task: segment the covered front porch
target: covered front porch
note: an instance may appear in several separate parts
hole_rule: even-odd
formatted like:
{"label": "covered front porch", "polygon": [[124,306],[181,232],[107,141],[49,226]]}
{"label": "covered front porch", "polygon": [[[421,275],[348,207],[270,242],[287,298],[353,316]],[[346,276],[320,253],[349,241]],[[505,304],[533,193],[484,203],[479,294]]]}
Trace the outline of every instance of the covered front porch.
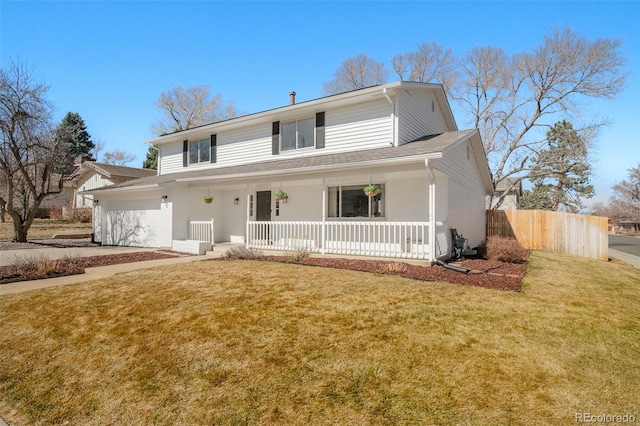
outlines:
{"label": "covered front porch", "polygon": [[[196,194],[211,194],[214,199],[213,204],[190,203],[188,224],[175,222],[175,230],[188,229],[181,238],[219,242],[245,243],[247,247],[261,250],[290,251],[304,250],[310,253],[337,255],[383,257],[434,261],[438,257],[447,254],[448,247],[446,223],[441,218],[445,218],[447,209],[447,177],[437,171],[429,173],[423,163],[410,167],[343,171],[335,176],[323,176],[316,174],[248,182],[190,182],[187,189],[176,191],[187,201],[197,199]],[[371,183],[379,184],[380,192],[375,195],[366,195],[363,188]],[[280,192],[285,192],[288,198],[278,199]],[[200,212],[207,212],[211,216],[201,216]]]}
{"label": "covered front porch", "polygon": [[338,222],[320,221],[279,222],[259,221],[247,221],[246,242],[247,247],[265,250],[295,251],[302,250],[314,253],[420,259],[430,259],[429,228],[428,222],[395,222],[361,221]]}

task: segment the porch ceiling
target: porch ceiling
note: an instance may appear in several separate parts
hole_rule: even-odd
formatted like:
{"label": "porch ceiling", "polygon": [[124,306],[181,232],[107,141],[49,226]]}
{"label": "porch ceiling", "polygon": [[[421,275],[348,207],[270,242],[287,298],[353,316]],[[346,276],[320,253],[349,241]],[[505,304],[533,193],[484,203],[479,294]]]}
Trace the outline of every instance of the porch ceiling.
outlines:
{"label": "porch ceiling", "polygon": [[419,162],[442,153],[446,148],[467,137],[476,130],[465,130],[445,133],[419,139],[413,142],[396,147],[389,147],[366,150],[291,158],[235,166],[219,167],[147,177],[130,181],[91,191],[93,193],[117,191],[133,191],[144,188],[157,187],[176,182],[195,183],[202,181],[223,181],[233,179],[274,177],[279,176],[307,174],[337,170],[395,165],[413,162]]}

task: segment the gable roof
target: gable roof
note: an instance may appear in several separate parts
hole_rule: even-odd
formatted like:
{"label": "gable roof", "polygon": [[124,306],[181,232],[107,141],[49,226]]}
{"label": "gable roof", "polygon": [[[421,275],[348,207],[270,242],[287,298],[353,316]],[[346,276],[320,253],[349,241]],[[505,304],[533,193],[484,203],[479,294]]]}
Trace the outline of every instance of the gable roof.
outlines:
{"label": "gable roof", "polygon": [[443,85],[435,83],[425,83],[402,81],[378,85],[310,100],[233,118],[196,127],[162,136],[145,141],[142,143],[160,145],[184,140],[195,134],[215,133],[244,126],[249,122],[256,123],[266,123],[284,119],[291,116],[305,114],[323,109],[356,104],[376,96],[389,99],[388,95],[392,96],[397,92],[407,89],[416,90],[426,90],[433,91],[437,100],[448,128],[454,130],[458,130],[455,120],[444,90]]}
{"label": "gable roof", "polygon": [[[448,132],[438,135],[430,135],[400,146],[379,148],[364,150],[283,159],[208,169],[204,169],[147,177],[89,191],[86,193],[121,191],[132,191],[152,188],[176,182],[220,181],[228,179],[247,178],[310,173],[319,171],[340,170],[387,164],[399,164],[410,162],[423,161],[428,158],[442,158],[444,151],[448,148],[471,138],[472,143],[480,143],[480,150],[473,148],[476,156],[485,154],[476,129]],[[481,169],[483,182],[491,182],[489,171]],[[489,183],[488,192],[492,191],[492,187]],[[481,159],[485,165],[487,159]]]}
{"label": "gable roof", "polygon": [[119,178],[136,179],[154,175],[158,175],[156,170],[129,167],[91,161],[83,161],[77,168],[71,176],[69,180],[76,180],[90,171],[93,171],[100,174],[105,177],[111,179]]}

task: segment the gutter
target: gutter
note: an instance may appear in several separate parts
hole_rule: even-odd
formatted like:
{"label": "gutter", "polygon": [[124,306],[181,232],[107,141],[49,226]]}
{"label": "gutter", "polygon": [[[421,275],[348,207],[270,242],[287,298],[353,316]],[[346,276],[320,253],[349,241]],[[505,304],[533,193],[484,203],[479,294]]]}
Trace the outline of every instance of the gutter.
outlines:
{"label": "gutter", "polygon": [[[335,167],[321,166],[310,166],[302,168],[290,169],[272,170],[260,172],[254,172],[224,175],[217,175],[179,178],[173,179],[176,183],[205,181],[210,180],[239,179],[243,178],[262,177],[285,175],[308,174],[315,172],[329,171],[350,170],[375,166],[389,165],[422,162],[427,158],[435,159],[442,158],[442,153],[434,153],[426,156],[423,154],[411,156],[401,157],[396,157],[383,160],[375,160],[364,162],[341,164]],[[403,159],[398,162],[399,158]]]}

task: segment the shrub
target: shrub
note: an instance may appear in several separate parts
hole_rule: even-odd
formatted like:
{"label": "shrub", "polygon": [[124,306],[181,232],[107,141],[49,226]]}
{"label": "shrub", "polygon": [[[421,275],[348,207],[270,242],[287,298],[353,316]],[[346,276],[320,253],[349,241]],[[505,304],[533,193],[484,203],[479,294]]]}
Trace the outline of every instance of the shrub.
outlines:
{"label": "shrub", "polygon": [[240,246],[233,247],[225,251],[224,258],[231,260],[255,260],[263,258],[263,253],[259,250],[251,248],[248,248],[245,244]]}
{"label": "shrub", "polygon": [[76,208],[76,209],[72,209],[71,214],[70,221],[77,223],[92,223],[92,208]]}
{"label": "shrub", "polygon": [[310,255],[308,248],[304,247],[297,247],[294,251],[293,253],[287,255],[286,258],[287,261],[293,263],[300,263],[304,261],[305,260],[309,259]]}
{"label": "shrub", "polygon": [[19,255],[15,256],[14,264],[16,268],[21,274],[30,275],[35,275],[39,277],[43,277],[56,272],[58,267],[58,262],[49,258],[46,254],[28,254],[26,255]]}
{"label": "shrub", "polygon": [[65,266],[70,267],[73,269],[80,268],[84,268],[85,262],[77,251],[73,253],[67,253],[60,259],[59,263]]}
{"label": "shrub", "polygon": [[529,250],[521,246],[516,239],[503,238],[499,237],[490,237],[487,241],[486,253],[487,259],[505,262],[516,263],[525,263],[528,257]]}
{"label": "shrub", "polygon": [[407,268],[407,264],[400,262],[388,262],[383,268],[383,272],[396,273],[400,273],[404,272]]}

